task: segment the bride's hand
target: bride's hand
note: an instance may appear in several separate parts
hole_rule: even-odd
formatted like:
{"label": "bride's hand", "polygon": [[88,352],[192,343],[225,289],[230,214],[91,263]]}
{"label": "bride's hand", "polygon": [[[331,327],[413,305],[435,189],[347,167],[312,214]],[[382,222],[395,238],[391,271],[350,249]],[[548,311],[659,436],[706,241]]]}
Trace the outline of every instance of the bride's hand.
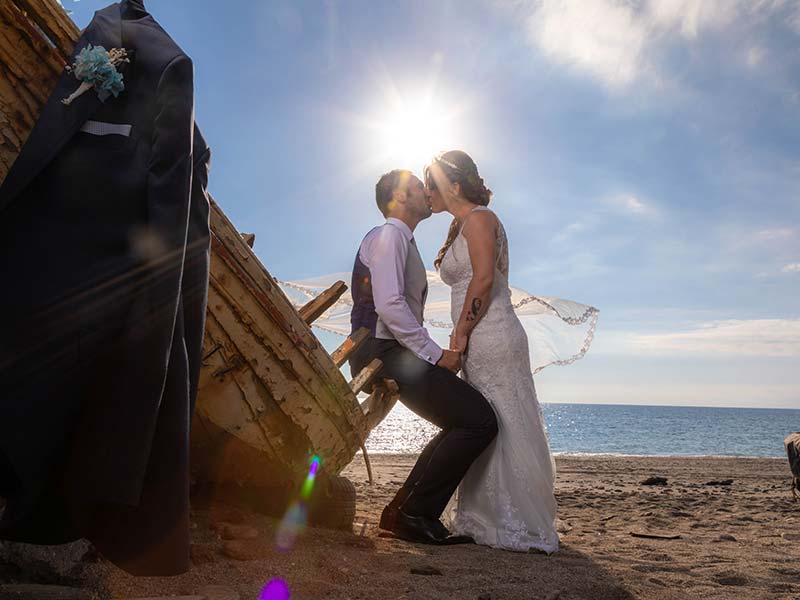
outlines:
{"label": "bride's hand", "polygon": [[468,338],[466,335],[456,331],[453,331],[450,336],[450,349],[456,351],[466,354],[467,350],[468,342]]}

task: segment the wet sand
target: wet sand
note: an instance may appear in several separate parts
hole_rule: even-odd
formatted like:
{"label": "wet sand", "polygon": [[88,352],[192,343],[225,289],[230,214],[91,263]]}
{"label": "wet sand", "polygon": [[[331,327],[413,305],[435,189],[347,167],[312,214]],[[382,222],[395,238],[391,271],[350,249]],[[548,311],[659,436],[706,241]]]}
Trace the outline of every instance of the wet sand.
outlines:
{"label": "wet sand", "polygon": [[[371,456],[376,483],[369,485],[361,456],[342,473],[354,482],[357,492],[357,511],[353,534],[309,527],[289,552],[278,551],[275,541],[276,521],[262,515],[227,506],[193,511],[194,566],[188,574],[169,578],[134,578],[92,557],[56,557],[62,548],[46,556],[39,548],[39,565],[24,564],[26,552],[2,548],[0,576],[7,580],[23,577],[25,572],[38,568],[40,580],[46,570],[40,562],[60,563],[50,582],[82,587],[88,597],[123,599],[180,595],[213,598],[207,586],[222,586],[243,600],[255,600],[266,581],[279,577],[288,583],[292,600],[385,598],[501,600],[530,599],[568,600],[619,599],[800,599],[800,503],[792,502],[788,462],[776,459],[595,457],[558,457],[557,495],[561,522],[561,550],[553,555],[508,552],[479,546],[431,547],[380,536],[377,524],[380,512],[413,465],[414,457],[406,455]],[[643,485],[639,482],[654,476],[666,477],[667,485]],[[252,537],[227,542],[223,537]]]}

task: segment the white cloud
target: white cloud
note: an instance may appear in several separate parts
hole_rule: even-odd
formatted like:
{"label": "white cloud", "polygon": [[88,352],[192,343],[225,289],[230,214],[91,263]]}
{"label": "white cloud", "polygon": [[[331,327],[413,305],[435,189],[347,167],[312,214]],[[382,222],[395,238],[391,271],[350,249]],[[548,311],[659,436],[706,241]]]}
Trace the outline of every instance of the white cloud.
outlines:
{"label": "white cloud", "polygon": [[587,230],[588,228],[586,224],[581,222],[575,222],[564,227],[561,231],[554,235],[553,240],[557,242],[562,242],[570,239],[574,236],[579,235]]}
{"label": "white cloud", "polygon": [[[613,88],[621,88],[648,74],[658,81],[660,77],[654,65],[657,51],[665,42],[679,38],[690,41],[707,31],[718,30],[731,26],[738,21],[751,21],[755,17],[776,14],[784,18],[795,31],[800,32],[800,3],[793,0],[521,0],[520,5],[527,8],[529,34],[532,43],[556,62],[588,73]],[[754,45],[746,56],[746,63],[753,68],[764,59],[764,50]]]}
{"label": "white cloud", "polygon": [[652,204],[641,199],[633,195],[622,195],[609,198],[607,202],[616,208],[627,214],[637,216],[655,216],[658,212]]}
{"label": "white cloud", "polygon": [[730,249],[751,252],[754,248],[771,249],[787,247],[794,243],[797,233],[794,229],[785,227],[761,229],[755,230],[741,226],[734,226],[721,228],[724,244]]}
{"label": "white cloud", "polygon": [[746,57],[746,62],[749,68],[753,68],[758,67],[763,61],[766,55],[766,51],[762,48],[758,46],[753,46],[748,49]]}
{"label": "white cloud", "polygon": [[649,334],[633,334],[629,340],[634,348],[648,353],[672,355],[702,355],[707,358],[718,356],[745,356],[800,357],[800,319],[757,319],[755,320],[735,320],[715,321],[696,328],[680,332]]}
{"label": "white cloud", "polygon": [[785,265],[781,270],[782,272],[787,273],[800,273],[800,263],[792,263]]}
{"label": "white cloud", "polygon": [[790,13],[787,21],[789,25],[796,33],[800,34],[800,4],[795,4],[793,9]]}
{"label": "white cloud", "polygon": [[650,0],[646,5],[646,10],[654,30],[676,29],[685,37],[694,39],[702,29],[723,27],[735,19],[741,8],[741,3],[734,0]]}
{"label": "white cloud", "polygon": [[752,237],[752,241],[757,242],[770,242],[794,237],[795,231],[790,228],[775,228],[771,229],[766,229],[755,232]]}
{"label": "white cloud", "polygon": [[629,83],[641,69],[640,54],[647,35],[647,29],[636,16],[631,6],[607,0],[546,0],[539,5],[530,22],[531,34],[536,44],[556,61],[585,70],[608,83],[623,85]]}
{"label": "white cloud", "polygon": [[[545,369],[536,378],[537,393],[541,403],[607,404],[698,406],[781,408],[800,409],[800,384],[787,384],[773,385],[762,381],[729,383],[725,382],[724,374],[719,374],[720,382],[682,380],[669,372],[650,374],[647,382],[630,382],[632,368],[622,362],[614,372],[625,373],[624,381],[612,382],[598,382],[597,372],[584,372],[582,377],[576,381],[574,366],[563,370],[563,374],[555,369]],[[588,360],[581,367],[587,368]]]}

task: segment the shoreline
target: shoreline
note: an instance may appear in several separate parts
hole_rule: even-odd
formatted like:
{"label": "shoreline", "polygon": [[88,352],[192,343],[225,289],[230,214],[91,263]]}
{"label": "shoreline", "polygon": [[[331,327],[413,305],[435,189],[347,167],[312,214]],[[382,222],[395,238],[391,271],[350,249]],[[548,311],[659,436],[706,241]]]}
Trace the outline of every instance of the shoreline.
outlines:
{"label": "shoreline", "polygon": [[[787,455],[777,456],[739,455],[729,454],[636,454],[617,453],[609,452],[605,453],[601,452],[597,453],[583,452],[568,452],[552,452],[553,458],[596,458],[621,458],[644,459],[654,458],[655,459],[677,459],[681,458],[692,459],[721,459],[783,461],[787,461]],[[398,456],[408,458],[415,458],[419,454],[406,452],[374,452],[368,451],[370,458],[375,457],[393,457]],[[359,450],[355,456],[359,457],[363,456],[363,451]]]}

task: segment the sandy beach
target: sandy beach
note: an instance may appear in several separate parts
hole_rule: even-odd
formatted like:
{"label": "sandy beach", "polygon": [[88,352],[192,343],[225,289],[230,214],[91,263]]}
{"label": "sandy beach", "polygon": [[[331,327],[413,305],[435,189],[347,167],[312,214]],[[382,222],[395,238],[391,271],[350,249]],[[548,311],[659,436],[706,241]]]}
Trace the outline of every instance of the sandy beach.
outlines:
{"label": "sandy beach", "polygon": [[[288,582],[292,600],[333,599],[446,599],[496,600],[687,599],[800,599],[800,505],[790,499],[788,462],[777,459],[596,457],[557,457],[557,488],[562,546],[557,554],[514,553],[477,546],[430,547],[382,537],[377,525],[380,512],[413,464],[413,455],[372,455],[375,483],[370,486],[360,455],[343,472],[357,488],[357,511],[353,534],[309,527],[290,551],[280,552],[275,544],[276,520],[231,506],[193,510],[193,568],[188,574],[170,578],[134,578],[92,556],[83,556],[82,546],[38,549],[3,546],[0,575],[7,582],[32,580],[81,588],[84,598],[122,599],[179,596],[228,599],[255,600],[266,582],[278,577]],[[666,477],[666,485],[641,485],[649,477]]]}

